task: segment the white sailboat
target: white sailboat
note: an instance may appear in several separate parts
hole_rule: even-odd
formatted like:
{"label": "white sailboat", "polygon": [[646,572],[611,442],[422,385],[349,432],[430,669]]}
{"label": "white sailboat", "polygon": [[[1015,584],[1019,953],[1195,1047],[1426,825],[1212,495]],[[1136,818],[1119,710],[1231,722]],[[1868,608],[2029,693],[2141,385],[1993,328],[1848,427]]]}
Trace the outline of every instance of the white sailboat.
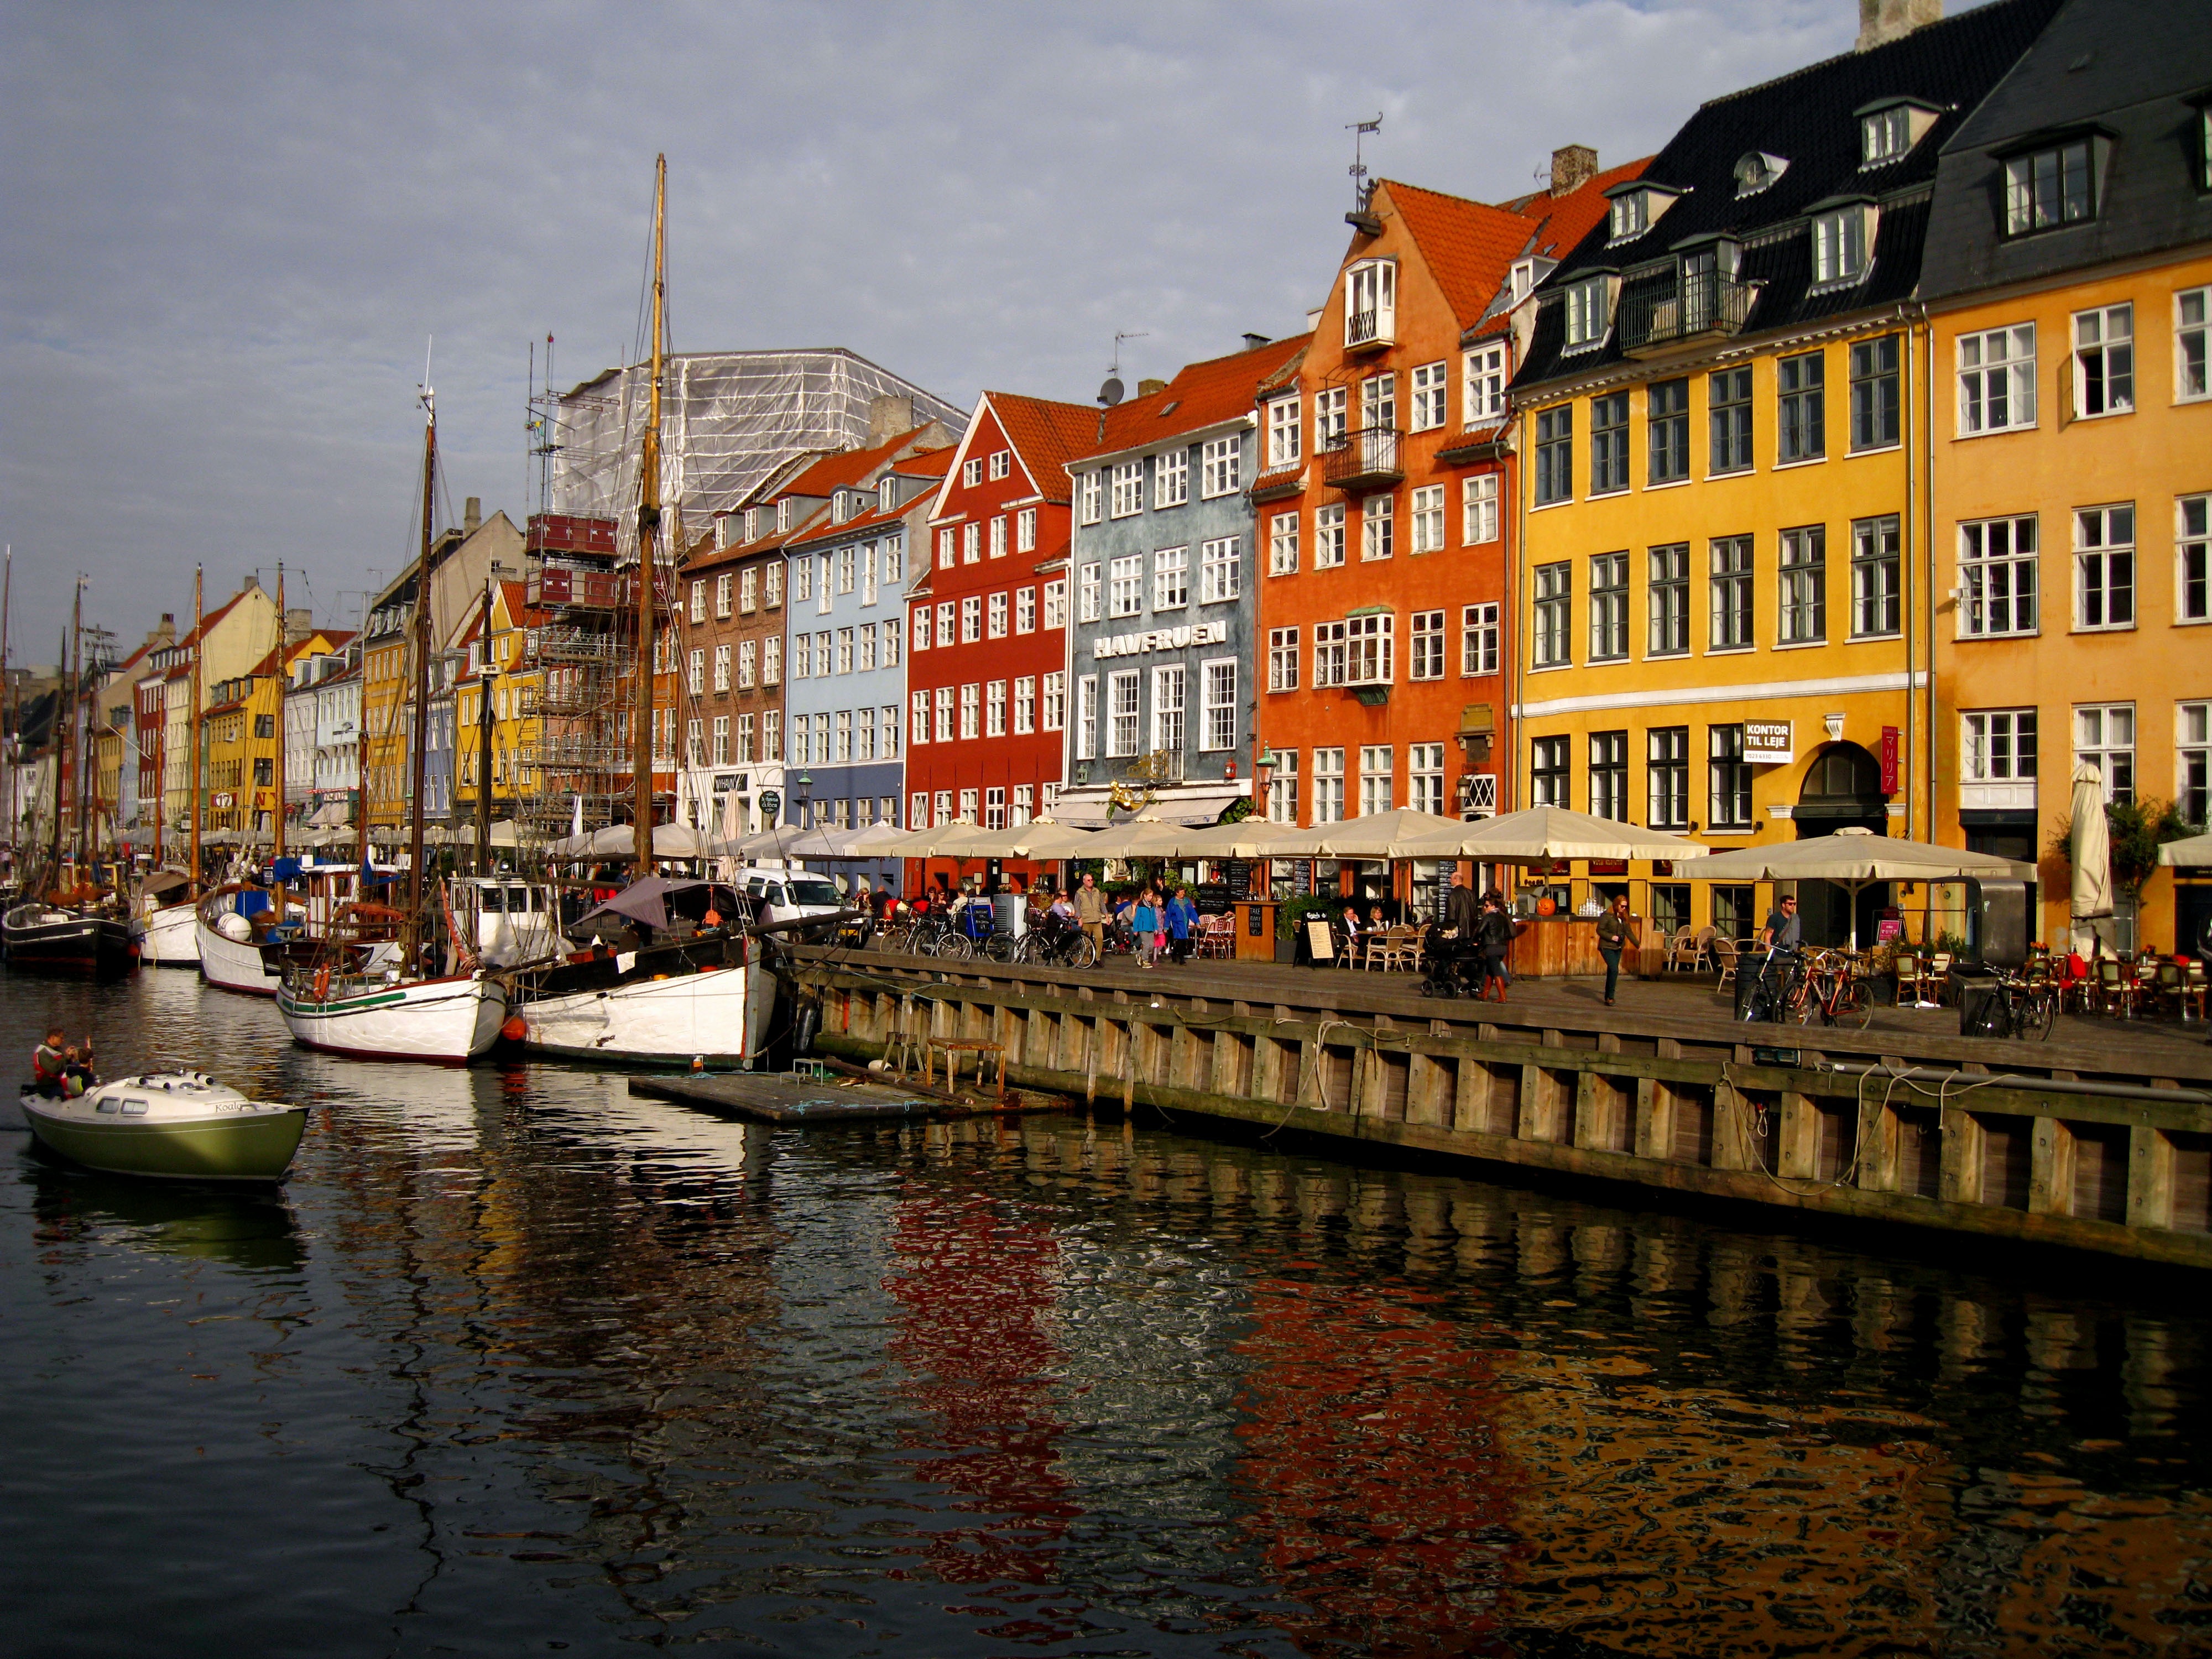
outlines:
{"label": "white sailboat", "polygon": [[200,959],[197,937],[197,904],[189,898],[165,904],[162,899],[176,889],[143,891],[134,908],[143,930],[140,957],[143,966],[198,967]]}

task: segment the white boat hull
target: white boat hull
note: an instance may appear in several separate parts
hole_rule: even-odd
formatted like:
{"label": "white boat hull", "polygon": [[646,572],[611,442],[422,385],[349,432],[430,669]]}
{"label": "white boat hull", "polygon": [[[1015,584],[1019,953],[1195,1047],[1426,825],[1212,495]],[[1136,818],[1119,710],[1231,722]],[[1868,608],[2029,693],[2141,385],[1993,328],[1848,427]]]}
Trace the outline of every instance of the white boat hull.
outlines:
{"label": "white boat hull", "polygon": [[490,1049],[507,1016],[507,988],[498,980],[475,975],[386,985],[376,980],[349,981],[319,1000],[310,992],[277,991],[277,1007],[295,1040],[310,1048],[358,1058],[461,1064]]}
{"label": "white boat hull", "polygon": [[265,972],[261,953],[256,944],[230,939],[195,915],[194,934],[201,971],[206,981],[221,988],[262,996],[274,996],[278,993],[279,977]]}
{"label": "white boat hull", "polygon": [[141,945],[141,962],[145,966],[198,966],[201,959],[198,939],[198,921],[196,905],[189,902],[148,910],[140,918],[143,929]]}
{"label": "white boat hull", "polygon": [[731,967],[596,990],[570,992],[520,1004],[514,1010],[526,1024],[525,1045],[531,1049],[568,1056],[636,1063],[688,1063],[696,1056],[721,1066],[742,1063],[756,1051],[747,1012],[755,1000],[750,982],[757,971]]}

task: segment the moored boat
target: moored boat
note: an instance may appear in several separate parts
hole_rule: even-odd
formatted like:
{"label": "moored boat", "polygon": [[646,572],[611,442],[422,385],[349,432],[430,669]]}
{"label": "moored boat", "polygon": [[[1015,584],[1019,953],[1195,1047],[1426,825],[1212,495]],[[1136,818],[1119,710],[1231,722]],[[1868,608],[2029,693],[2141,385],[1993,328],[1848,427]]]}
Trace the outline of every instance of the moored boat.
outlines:
{"label": "moored boat", "polygon": [[461,1064],[489,1050],[507,1014],[507,988],[501,980],[481,971],[428,979],[404,979],[396,969],[363,974],[334,974],[326,964],[288,968],[276,994],[279,1012],[295,1042],[312,1048],[360,1059],[384,1059]]}
{"label": "moored boat", "polygon": [[305,1107],[257,1102],[198,1072],[139,1074],[98,1085],[76,1098],[57,1098],[26,1092],[20,1103],[34,1136],[52,1151],[78,1164],[107,1172],[176,1179],[273,1182],[283,1178],[301,1142],[307,1117]]}
{"label": "moored boat", "polygon": [[141,961],[145,966],[198,967],[200,959],[197,939],[197,906],[190,901],[161,906],[142,906],[138,917],[143,931],[140,942]]}
{"label": "moored boat", "polygon": [[7,959],[11,968],[62,977],[107,980],[125,976],[137,963],[131,923],[126,918],[82,912],[34,900],[12,907],[0,921],[0,938],[4,938]]}
{"label": "moored boat", "polygon": [[[194,911],[194,936],[198,963],[205,981],[221,988],[263,996],[275,996],[278,981],[273,968],[265,961],[260,937],[274,913],[268,890],[252,884],[232,883],[211,891],[200,900]],[[240,903],[250,903],[258,896],[259,908],[242,914]]]}

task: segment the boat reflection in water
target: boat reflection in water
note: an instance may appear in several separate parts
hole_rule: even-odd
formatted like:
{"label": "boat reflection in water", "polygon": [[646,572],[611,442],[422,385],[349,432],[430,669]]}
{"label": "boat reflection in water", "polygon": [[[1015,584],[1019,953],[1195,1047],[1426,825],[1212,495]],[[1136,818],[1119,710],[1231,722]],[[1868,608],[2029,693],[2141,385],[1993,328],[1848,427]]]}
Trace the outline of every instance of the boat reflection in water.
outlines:
{"label": "boat reflection in water", "polygon": [[105,1241],[132,1250],[204,1261],[261,1275],[295,1276],[303,1268],[307,1252],[290,1206],[274,1188],[235,1188],[139,1180],[87,1170],[41,1151],[24,1164],[33,1191],[32,1207],[42,1246]]}

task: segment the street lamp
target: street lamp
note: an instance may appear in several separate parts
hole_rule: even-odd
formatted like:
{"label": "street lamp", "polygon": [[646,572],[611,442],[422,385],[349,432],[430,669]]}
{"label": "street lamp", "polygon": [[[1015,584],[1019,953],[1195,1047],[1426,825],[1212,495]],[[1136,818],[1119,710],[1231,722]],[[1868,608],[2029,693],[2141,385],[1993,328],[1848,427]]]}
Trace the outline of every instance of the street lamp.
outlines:
{"label": "street lamp", "polygon": [[795,781],[797,793],[796,801],[799,829],[811,828],[811,793],[813,781],[808,773],[803,771]]}
{"label": "street lamp", "polygon": [[1255,796],[1263,803],[1266,799],[1276,763],[1273,752],[1270,750],[1261,753],[1255,759],[1254,767]]}

